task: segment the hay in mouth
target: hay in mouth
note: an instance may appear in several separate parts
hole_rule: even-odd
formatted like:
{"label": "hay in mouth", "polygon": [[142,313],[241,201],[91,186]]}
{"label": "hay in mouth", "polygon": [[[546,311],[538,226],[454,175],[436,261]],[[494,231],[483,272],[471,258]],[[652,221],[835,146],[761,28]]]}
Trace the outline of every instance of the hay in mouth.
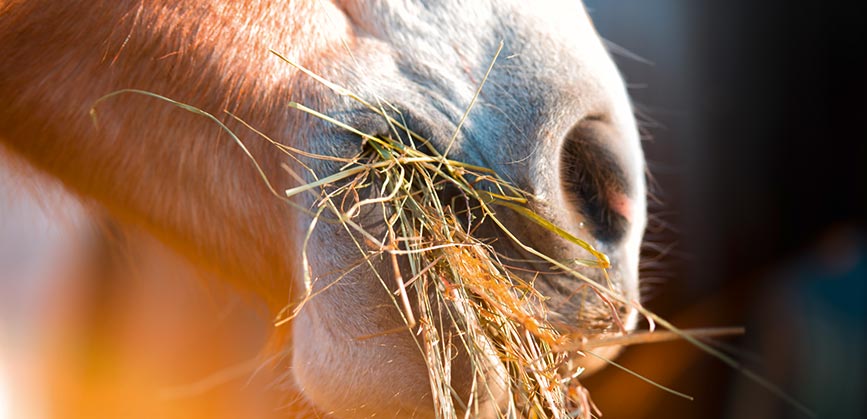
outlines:
{"label": "hay in mouth", "polygon": [[[569,340],[549,320],[546,298],[507,266],[493,246],[473,234],[474,226],[491,221],[506,230],[497,218],[497,206],[521,209],[527,201],[522,192],[510,186],[489,170],[450,160],[406,141],[407,136],[374,137],[365,135],[366,149],[339,173],[349,173],[338,182],[327,184],[318,201],[317,210],[325,208],[357,234],[367,253],[377,253],[391,261],[391,277],[396,286],[391,293],[426,360],[436,410],[440,418],[461,417],[461,412],[478,413],[486,399],[506,399],[497,413],[501,417],[565,418],[571,411],[590,412],[590,406],[576,379],[580,372],[565,369],[566,352],[552,350]],[[452,385],[453,360],[460,352],[469,358],[473,391],[469,397],[458,396]],[[384,233],[380,238],[370,233],[356,219],[369,205],[381,216]],[[454,191],[451,202],[441,202],[442,191],[447,188]],[[596,252],[597,259],[585,263],[606,266],[606,259]],[[490,388],[501,381],[505,388]],[[465,210],[455,210],[459,201]]]}

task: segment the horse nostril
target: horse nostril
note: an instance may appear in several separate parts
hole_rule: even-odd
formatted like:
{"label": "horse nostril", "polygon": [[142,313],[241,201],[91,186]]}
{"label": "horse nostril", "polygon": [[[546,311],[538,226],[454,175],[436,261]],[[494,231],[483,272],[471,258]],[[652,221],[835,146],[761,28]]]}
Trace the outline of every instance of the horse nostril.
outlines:
{"label": "horse nostril", "polygon": [[564,141],[561,158],[561,184],[568,202],[579,212],[583,214],[593,236],[599,240],[608,243],[620,241],[626,234],[631,216],[631,200],[628,195],[629,187],[627,177],[616,152],[617,138],[616,131],[602,119],[595,118],[583,120],[570,130]]}

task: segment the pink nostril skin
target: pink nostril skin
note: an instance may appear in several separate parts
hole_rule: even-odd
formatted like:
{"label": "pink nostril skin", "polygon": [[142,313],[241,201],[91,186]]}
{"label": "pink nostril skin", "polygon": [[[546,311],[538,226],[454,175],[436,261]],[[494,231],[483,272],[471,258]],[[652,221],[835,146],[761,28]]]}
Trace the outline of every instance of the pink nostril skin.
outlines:
{"label": "pink nostril skin", "polygon": [[612,190],[607,193],[607,198],[610,209],[625,218],[630,224],[633,220],[632,207],[633,202],[625,193]]}

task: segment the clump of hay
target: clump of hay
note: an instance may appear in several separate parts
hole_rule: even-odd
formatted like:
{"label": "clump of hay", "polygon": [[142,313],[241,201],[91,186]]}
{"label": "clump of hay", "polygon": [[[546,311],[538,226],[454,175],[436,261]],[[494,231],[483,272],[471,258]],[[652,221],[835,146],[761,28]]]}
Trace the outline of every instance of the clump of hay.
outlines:
{"label": "clump of hay", "polygon": [[[492,355],[505,366],[509,402],[502,413],[503,417],[565,418],[564,412],[577,409],[565,390],[572,381],[561,376],[565,356],[551,349],[565,340],[546,319],[545,299],[504,265],[492,247],[472,234],[472,226],[496,215],[492,206],[499,202],[522,203],[524,199],[491,172],[424,152],[395,138],[366,137],[368,148],[347,170],[364,168],[341,185],[321,198],[322,206],[339,197],[343,201],[340,208],[350,208],[337,214],[345,221],[366,205],[383,205],[387,236],[383,239],[368,237],[367,241],[391,260],[392,275],[397,284],[395,303],[401,308],[407,327],[414,331],[425,356],[437,411],[442,418],[457,417],[459,411],[475,411],[491,389],[486,388]],[[468,400],[460,400],[451,387],[452,361],[458,349],[469,355],[477,393]],[[456,199],[468,204],[468,213],[458,213],[452,204],[441,202],[440,193],[445,187],[459,191]],[[376,198],[361,199],[348,203],[344,199],[356,197],[360,185],[382,185]],[[498,188],[496,193],[475,187],[482,181]],[[397,257],[405,258],[410,272],[402,272]],[[414,309],[409,296],[416,296]]]}

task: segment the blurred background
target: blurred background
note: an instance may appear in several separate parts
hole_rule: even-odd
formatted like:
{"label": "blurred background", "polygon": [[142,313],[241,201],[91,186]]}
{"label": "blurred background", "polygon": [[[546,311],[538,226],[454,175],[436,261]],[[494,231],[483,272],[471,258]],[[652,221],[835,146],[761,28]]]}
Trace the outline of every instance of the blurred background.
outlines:
{"label": "blurred background", "polygon": [[[647,139],[644,145],[654,184],[644,270],[646,306],[683,327],[746,326],[746,336],[719,341],[721,348],[824,418],[867,418],[865,375],[867,300],[867,110],[866,16],[856,4],[801,1],[587,0],[588,9],[629,84]],[[694,402],[678,398],[610,368],[585,382],[606,418],[806,418],[797,409],[728,366],[684,342],[630,348],[618,361],[646,377],[695,397]]]}

